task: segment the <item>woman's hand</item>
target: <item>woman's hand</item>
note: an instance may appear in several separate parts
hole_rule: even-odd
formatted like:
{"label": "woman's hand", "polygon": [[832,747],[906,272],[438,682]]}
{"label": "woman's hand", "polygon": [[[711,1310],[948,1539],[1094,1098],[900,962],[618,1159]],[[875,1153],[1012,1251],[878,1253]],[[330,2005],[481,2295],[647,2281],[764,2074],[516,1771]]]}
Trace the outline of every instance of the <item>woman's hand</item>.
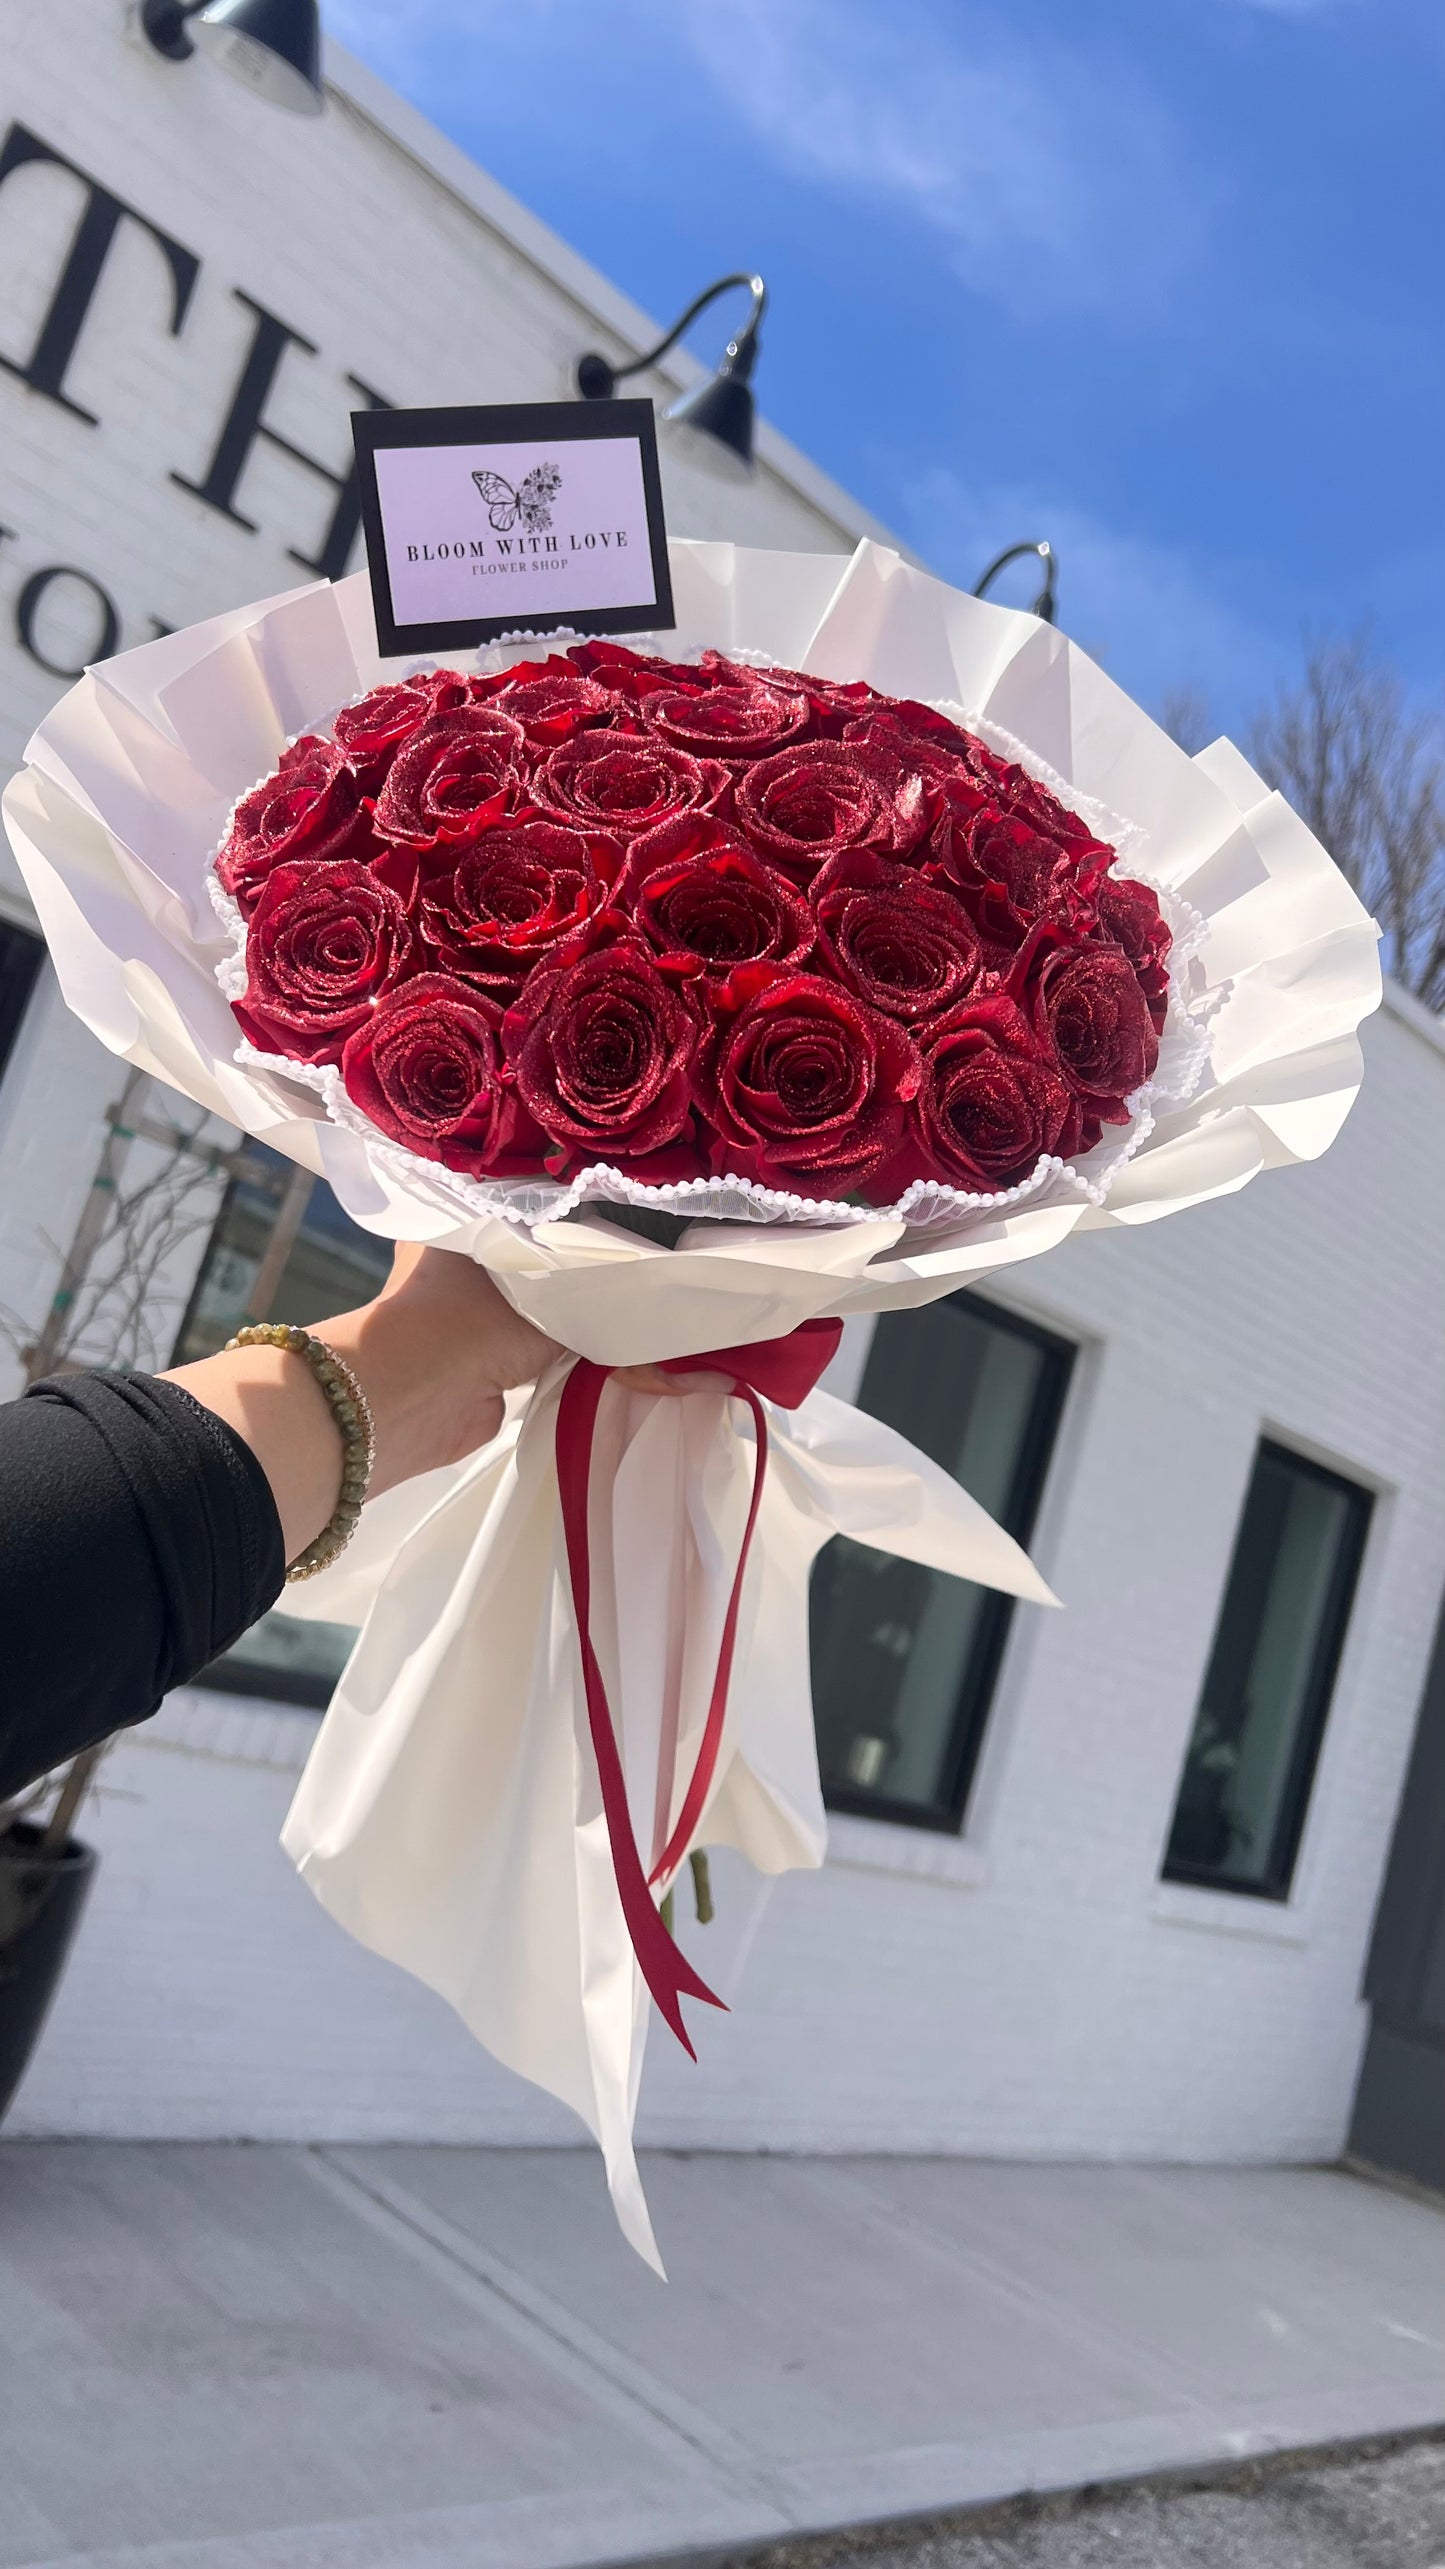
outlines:
{"label": "woman's hand", "polygon": [[[505,1392],[532,1381],[563,1350],[514,1310],[482,1267],[460,1253],[399,1243],[388,1282],[370,1303],[307,1326],[354,1371],[373,1411],[377,1450],[368,1495],[374,1496],[417,1474],[458,1461],[492,1441],[503,1425]],[[168,1374],[246,1439],[262,1466],[276,1499],[288,1562],[325,1527],[336,1503],[342,1458],[337,1430],[321,1387],[302,1358],[279,1348],[256,1346],[221,1352]],[[682,1377],[645,1366],[618,1370],[617,1379],[637,1389],[673,1398],[695,1389],[730,1389],[725,1378],[701,1372]]]}
{"label": "woman's hand", "polygon": [[[374,1496],[412,1476],[461,1459],[491,1441],[502,1427],[505,1391],[533,1380],[562,1350],[515,1312],[483,1269],[459,1253],[399,1243],[388,1282],[374,1300],[352,1311],[307,1325],[353,1369],[372,1409],[377,1451],[368,1495]],[[257,1345],[223,1352],[168,1374],[240,1434],[256,1454],[276,1499],[288,1562],[324,1528],[336,1504],[342,1458],[337,1429],[319,1384],[302,1358],[281,1349]]]}
{"label": "woman's hand", "polygon": [[313,1325],[317,1334],[353,1367],[371,1403],[377,1430],[377,1455],[371,1486],[374,1495],[422,1471],[462,1459],[490,1441],[501,1431],[505,1392],[532,1381],[562,1350],[514,1310],[484,1269],[463,1254],[402,1243],[395,1250],[391,1277],[374,1300],[359,1309]]}

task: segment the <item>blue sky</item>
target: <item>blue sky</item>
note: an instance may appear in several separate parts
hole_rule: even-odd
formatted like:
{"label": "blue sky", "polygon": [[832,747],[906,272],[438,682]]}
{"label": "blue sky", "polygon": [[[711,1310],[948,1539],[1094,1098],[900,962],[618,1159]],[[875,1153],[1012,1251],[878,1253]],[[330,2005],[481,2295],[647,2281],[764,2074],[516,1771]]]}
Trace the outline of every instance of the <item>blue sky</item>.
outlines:
{"label": "blue sky", "polygon": [[[1445,12],[1422,0],[841,0],[325,0],[326,25],[646,308],[667,320],[715,273],[758,267],[773,295],[758,389],[769,417],[945,574],[967,584],[1006,541],[1045,533],[1061,557],[1061,622],[1145,702],[1193,685],[1231,728],[1297,663],[1303,634],[1365,625],[1421,692],[1445,680],[1442,472]],[[708,315],[690,343],[706,358],[727,333]]]}

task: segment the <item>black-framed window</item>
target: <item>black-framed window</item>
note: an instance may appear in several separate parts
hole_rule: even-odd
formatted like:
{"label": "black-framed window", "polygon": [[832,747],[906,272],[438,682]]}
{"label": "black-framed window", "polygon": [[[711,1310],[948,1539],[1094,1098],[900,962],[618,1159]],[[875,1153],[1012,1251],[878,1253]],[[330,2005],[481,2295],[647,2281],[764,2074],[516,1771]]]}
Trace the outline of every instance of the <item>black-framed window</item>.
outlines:
{"label": "black-framed window", "polygon": [[[266,1318],[318,1320],[371,1299],[390,1269],[391,1243],[364,1232],[348,1218],[328,1186],[259,1143],[247,1143],[227,1191],[197,1276],[172,1360],[182,1364],[216,1351],[244,1320]],[[351,1627],[310,1622],[273,1609],[200,1677],[203,1684],[320,1707],[327,1702],[355,1637]]]}
{"label": "black-framed window", "polygon": [[[1015,1602],[999,1593],[837,1537],[815,1565],[811,1600],[813,1682],[820,1763],[826,1797],[831,1807],[953,1832],[961,1825]],[[951,1473],[1021,1542],[1031,1534],[1066,1392],[1075,1350],[1056,1335],[965,1293],[919,1310],[882,1316],[877,1325],[859,1393],[859,1406],[890,1424]]]}
{"label": "black-framed window", "polygon": [[45,952],[41,937],[11,922],[0,920],[0,1079],[4,1075],[36,983]]}
{"label": "black-framed window", "polygon": [[1165,1878],[1279,1901],[1288,1896],[1373,1505],[1368,1490],[1266,1438],[1257,1451],[1181,1780],[1163,1867]]}

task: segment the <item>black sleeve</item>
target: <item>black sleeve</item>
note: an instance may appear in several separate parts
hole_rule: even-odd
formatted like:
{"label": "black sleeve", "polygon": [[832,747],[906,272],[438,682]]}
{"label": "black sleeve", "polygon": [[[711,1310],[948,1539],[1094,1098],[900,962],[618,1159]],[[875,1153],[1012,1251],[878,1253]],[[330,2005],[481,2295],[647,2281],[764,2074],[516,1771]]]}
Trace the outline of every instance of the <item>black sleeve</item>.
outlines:
{"label": "black sleeve", "polygon": [[149,1717],[169,1689],[187,1681],[273,1604],[285,1581],[281,1528],[270,1486],[247,1444],[180,1386],[145,1377],[96,1372],[48,1379],[0,1410],[0,1798],[117,1728]]}

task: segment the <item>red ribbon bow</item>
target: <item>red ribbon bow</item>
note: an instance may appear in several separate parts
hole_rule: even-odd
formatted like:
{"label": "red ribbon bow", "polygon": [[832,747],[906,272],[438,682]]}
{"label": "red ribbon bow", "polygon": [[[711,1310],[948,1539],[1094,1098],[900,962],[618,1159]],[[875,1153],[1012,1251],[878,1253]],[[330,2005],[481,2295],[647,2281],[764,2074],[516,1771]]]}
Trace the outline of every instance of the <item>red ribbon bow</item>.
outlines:
{"label": "red ribbon bow", "polygon": [[818,1382],[842,1338],[841,1320],[809,1320],[783,1338],[666,1361],[659,1370],[682,1374],[700,1371],[725,1374],[752,1413],[756,1441],[753,1492],[722,1632],[717,1668],[696,1764],[669,1840],[649,1874],[645,1872],[632,1827],[622,1764],[606,1690],[590,1636],[589,1484],[594,1433],[601,1392],[612,1369],[578,1358],[563,1387],[557,1416],[556,1457],[563,1525],[587,1709],[619,1895],[637,1960],[659,2010],[689,2054],[696,2057],[680,2011],[683,1994],[724,2008],[676,1946],[652,1897],[653,1887],[668,1880],[681,1863],[709,1795],[721,1744],[743,1583],[766,1475],[768,1444],[764,1399],[789,1409],[797,1407]]}

